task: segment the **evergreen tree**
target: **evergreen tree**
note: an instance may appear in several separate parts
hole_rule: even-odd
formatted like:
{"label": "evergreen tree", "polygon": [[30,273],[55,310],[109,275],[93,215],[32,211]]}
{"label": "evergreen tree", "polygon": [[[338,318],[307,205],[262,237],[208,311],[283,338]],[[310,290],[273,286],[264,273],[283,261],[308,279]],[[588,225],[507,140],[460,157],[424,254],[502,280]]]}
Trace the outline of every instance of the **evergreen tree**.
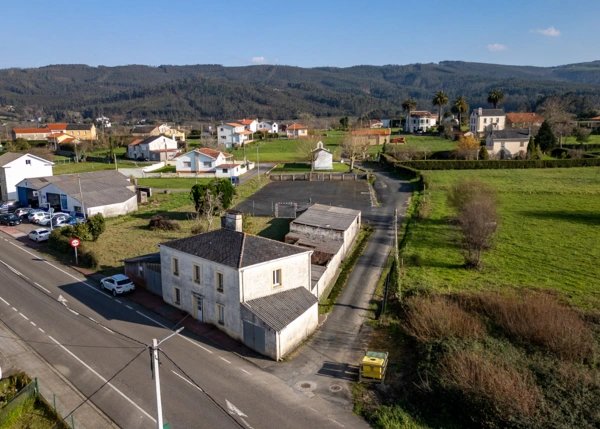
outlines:
{"label": "evergreen tree", "polygon": [[536,147],[536,153],[535,157],[537,160],[541,160],[543,158],[543,154],[540,146],[539,143]]}
{"label": "evergreen tree", "polygon": [[487,150],[486,146],[481,146],[479,152],[479,157],[478,155],[479,160],[489,160],[489,154]]}
{"label": "evergreen tree", "polygon": [[535,137],[531,136],[527,147],[526,154],[527,159],[533,159],[534,154],[535,150],[535,143],[534,138]]}
{"label": "evergreen tree", "polygon": [[538,147],[544,152],[556,146],[557,142],[556,138],[552,131],[550,124],[546,121],[544,121],[541,126],[536,137],[535,138],[535,142]]}

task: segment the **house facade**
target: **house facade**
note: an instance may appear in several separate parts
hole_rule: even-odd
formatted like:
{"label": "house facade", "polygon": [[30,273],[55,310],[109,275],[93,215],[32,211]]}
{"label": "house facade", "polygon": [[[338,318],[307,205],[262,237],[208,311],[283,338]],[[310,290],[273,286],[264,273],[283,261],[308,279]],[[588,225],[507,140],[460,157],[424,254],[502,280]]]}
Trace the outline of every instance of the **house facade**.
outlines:
{"label": "house facade", "polygon": [[286,127],[286,132],[287,138],[307,138],[308,136],[308,128],[298,123],[292,123]]}
{"label": "house facade", "polygon": [[508,129],[499,131],[491,130],[486,139],[486,148],[491,158],[504,159],[511,159],[520,154],[521,151],[524,155],[526,153],[531,135],[531,129]]}
{"label": "house facade", "polygon": [[252,132],[257,132],[258,130],[258,121],[253,119],[240,119],[236,122],[242,125],[244,125],[245,129]]}
{"label": "house facade", "polygon": [[[163,300],[189,313],[200,322],[212,324],[226,333],[257,351],[276,360],[280,359],[296,347],[316,329],[318,321],[317,299],[310,291],[311,267],[310,258],[313,251],[225,228],[160,244],[162,288]],[[226,214],[234,217],[239,216],[241,225],[241,215],[233,212]]]}
{"label": "house facade", "polygon": [[128,158],[133,159],[143,158],[152,161],[164,161],[174,159],[179,152],[177,141],[164,136],[152,136],[142,140],[138,139],[129,144],[127,148],[127,154]]}
{"label": "house facade", "polygon": [[504,109],[484,109],[480,107],[480,108],[473,110],[470,116],[470,131],[478,136],[484,135],[493,130],[505,130],[506,118]]}
{"label": "house facade", "polygon": [[81,140],[97,140],[97,130],[95,124],[68,124],[64,132],[74,138]]}
{"label": "house facade", "polygon": [[406,119],[405,124],[404,130],[411,133],[418,132],[424,132],[433,127],[437,124],[437,117],[429,111],[415,111],[410,112]]}
{"label": "house facade", "polygon": [[137,125],[131,130],[131,134],[136,137],[144,137],[159,136],[164,134],[168,134],[170,127],[165,124],[155,124],[153,125]]}
{"label": "house facade", "polygon": [[531,127],[532,128],[539,128],[545,120],[541,116],[535,113],[506,113],[506,128],[518,128],[522,129]]}
{"label": "house facade", "polygon": [[277,123],[275,122],[266,122],[262,121],[264,122],[259,122],[257,127],[258,131],[265,132],[267,132],[275,134],[279,132],[279,128]]}
{"label": "house facade", "polygon": [[319,170],[333,170],[333,155],[329,150],[325,149],[323,144],[320,140],[317,144],[317,148],[313,150],[313,169],[318,171]]}
{"label": "house facade", "polygon": [[224,144],[227,148],[231,148],[235,146],[240,146],[247,142],[252,141],[252,131],[247,130],[243,124],[235,123],[225,123],[217,126],[217,136],[219,144]]}
{"label": "house facade", "polygon": [[391,129],[387,128],[383,129],[360,129],[351,131],[352,136],[362,136],[368,139],[370,145],[381,145],[385,143],[390,143]]}
{"label": "house facade", "polygon": [[53,163],[44,159],[30,154],[16,153],[9,152],[0,156],[0,193],[2,201],[13,200],[18,198],[17,184],[24,179],[30,177],[34,177],[52,176],[53,172],[52,169]]}
{"label": "house facade", "polygon": [[16,128],[12,129],[12,141],[20,138],[30,141],[39,140],[46,140],[52,132],[49,128]]}
{"label": "house facade", "polygon": [[176,172],[181,175],[192,174],[212,174],[216,177],[220,178],[241,176],[246,170],[242,162],[236,162],[232,161],[233,155],[216,150],[205,148],[200,148],[179,156],[176,158]]}

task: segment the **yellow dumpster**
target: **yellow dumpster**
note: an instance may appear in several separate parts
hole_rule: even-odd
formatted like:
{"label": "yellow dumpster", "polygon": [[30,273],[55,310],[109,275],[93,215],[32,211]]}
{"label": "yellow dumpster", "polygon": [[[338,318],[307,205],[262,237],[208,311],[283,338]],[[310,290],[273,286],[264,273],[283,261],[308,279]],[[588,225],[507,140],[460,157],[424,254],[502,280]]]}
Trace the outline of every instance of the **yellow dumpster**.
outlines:
{"label": "yellow dumpster", "polygon": [[359,377],[359,382],[366,381],[382,382],[385,376],[388,360],[388,352],[367,351],[365,356],[362,361],[360,366]]}

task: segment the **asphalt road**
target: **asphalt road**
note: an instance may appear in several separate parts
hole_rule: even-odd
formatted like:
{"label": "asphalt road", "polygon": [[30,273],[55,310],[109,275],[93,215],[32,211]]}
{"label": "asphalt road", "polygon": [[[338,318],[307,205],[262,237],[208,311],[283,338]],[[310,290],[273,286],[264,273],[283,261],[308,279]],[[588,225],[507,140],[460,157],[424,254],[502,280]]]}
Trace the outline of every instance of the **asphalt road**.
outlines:
{"label": "asphalt road", "polygon": [[[149,344],[152,338],[162,339],[172,332],[173,324],[137,305],[124,297],[113,298],[65,267],[49,262],[30,248],[11,238],[0,236],[0,318],[85,395],[93,395],[91,401],[122,428],[146,428],[155,426],[156,404],[153,381],[151,377],[149,353],[141,343]],[[261,370],[233,354],[186,331],[162,344],[161,379],[164,421],[170,423],[172,428],[295,428],[336,427],[362,428],[367,426],[362,420],[318,397],[310,397],[287,385],[277,377]],[[74,313],[58,301],[61,295]]]}

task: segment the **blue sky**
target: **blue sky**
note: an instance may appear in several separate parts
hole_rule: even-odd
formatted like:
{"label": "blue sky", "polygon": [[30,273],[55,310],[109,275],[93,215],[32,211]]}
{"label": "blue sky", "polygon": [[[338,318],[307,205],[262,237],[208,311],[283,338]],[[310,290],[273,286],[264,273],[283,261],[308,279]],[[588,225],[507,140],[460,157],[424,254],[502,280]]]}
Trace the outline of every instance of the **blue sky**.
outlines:
{"label": "blue sky", "polygon": [[128,64],[220,64],[228,66],[268,63],[309,67],[424,63],[454,60],[506,64],[548,66],[596,60],[600,58],[597,29],[600,18],[600,0],[461,0],[329,1],[306,1],[168,0],[106,0],[99,2],[84,0],[22,0],[3,4],[0,68],[29,67],[69,63],[110,66]]}

